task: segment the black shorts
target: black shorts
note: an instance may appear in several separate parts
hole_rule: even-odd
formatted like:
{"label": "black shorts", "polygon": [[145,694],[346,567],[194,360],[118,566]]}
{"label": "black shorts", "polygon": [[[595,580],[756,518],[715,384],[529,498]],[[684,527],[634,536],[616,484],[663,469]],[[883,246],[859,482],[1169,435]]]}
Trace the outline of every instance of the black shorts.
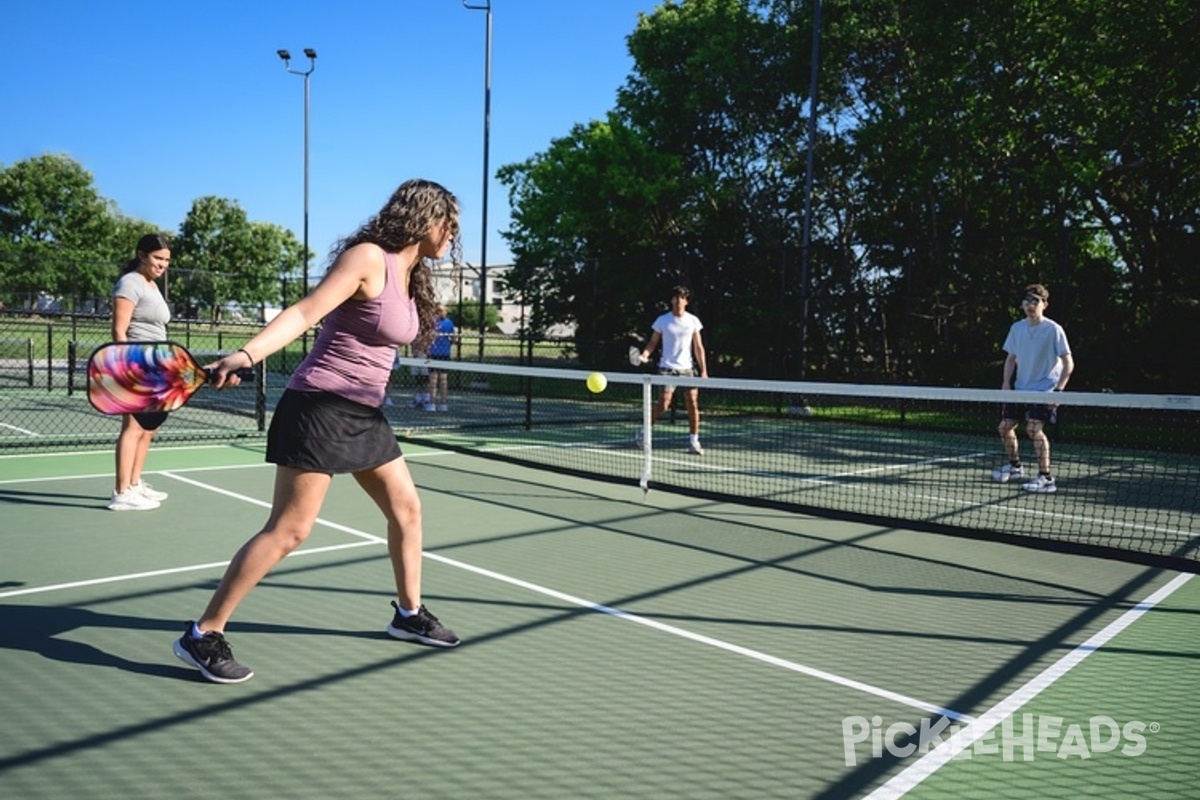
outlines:
{"label": "black shorts", "polygon": [[395,436],[381,409],[360,404],[329,392],[304,392],[287,389],[276,406],[268,432],[266,461],[277,465],[330,474],[359,472],[371,469],[399,458],[402,454]]}
{"label": "black shorts", "polygon": [[1048,424],[1057,424],[1057,407],[1043,404],[1030,404],[1006,403],[1002,405],[1002,419],[1026,421],[1038,420]]}
{"label": "black shorts", "polygon": [[131,414],[134,420],[146,431],[155,431],[164,424],[168,417],[168,412],[146,412],[144,413],[135,413]]}

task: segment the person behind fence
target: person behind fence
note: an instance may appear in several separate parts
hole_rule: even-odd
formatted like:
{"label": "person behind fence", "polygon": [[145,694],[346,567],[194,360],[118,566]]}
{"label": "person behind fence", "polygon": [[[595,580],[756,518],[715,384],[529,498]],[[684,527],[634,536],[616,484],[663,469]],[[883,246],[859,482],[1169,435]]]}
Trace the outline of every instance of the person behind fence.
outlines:
{"label": "person behind fence", "polygon": [[[1031,284],[1025,287],[1021,304],[1025,317],[1011,326],[1003,346],[1007,354],[1003,368],[1002,390],[1053,392],[1064,390],[1075,367],[1065,331],[1059,324],[1043,315],[1050,302],[1048,290],[1041,284]],[[1021,420],[1025,422],[1027,435],[1032,441],[1038,464],[1038,475],[1021,485],[1022,490],[1037,493],[1052,493],[1057,491],[1057,484],[1051,470],[1050,444],[1046,434],[1046,425],[1057,422],[1057,403],[1034,404],[1003,403],[998,431],[1010,463],[994,471],[993,479],[999,482],[1024,479],[1025,475],[1019,452],[1019,442],[1015,429]]]}
{"label": "person behind fence", "polygon": [[[700,319],[686,310],[690,299],[690,292],[684,285],[673,288],[669,311],[661,315],[654,321],[649,342],[640,354],[641,363],[647,363],[661,341],[662,353],[658,365],[659,373],[664,375],[708,377],[705,351],[701,336],[702,324]],[[699,439],[700,412],[698,402],[698,387],[686,387],[685,394],[689,426],[689,452],[696,455],[704,455]],[[651,412],[651,424],[655,423],[670,406],[675,388],[669,385],[663,387],[659,400]],[[638,431],[638,446],[642,446],[644,431]]]}
{"label": "person behind fence", "polygon": [[[171,259],[170,243],[163,234],[145,234],[136,244],[134,257],[126,263],[113,289],[111,338],[117,342],[162,341],[167,338],[167,325],[171,318],[171,312],[156,282],[165,275]],[[107,509],[118,511],[140,511],[158,508],[169,494],[154,489],[142,479],[142,471],[155,434],[168,417],[165,412],[122,414],[121,427],[115,450],[115,484]]]}
{"label": "person behind fence", "polygon": [[266,460],[276,464],[273,504],[265,526],[237,551],[204,611],[173,644],[175,654],[213,683],[239,683],[253,676],[253,671],[236,660],[223,631],[238,605],[280,560],[297,548],[310,535],[335,474],[350,473],[386,518],[388,550],[395,586],[394,614],[385,632],[393,638],[440,647],[457,646],[460,638],[427,610],[421,599],[423,538],[421,502],[409,468],[381,408],[396,347],[413,343],[424,348],[435,334],[436,303],[430,260],[441,259],[450,249],[456,264],[461,260],[458,200],[437,183],[416,179],[401,184],[380,211],[332,249],[330,269],[308,296],[283,311],[240,349],[211,365],[218,388],[239,383],[235,370],[257,364],[324,319],[312,350],[293,374],[276,407],[268,432]]}
{"label": "person behind fence", "polygon": [[[414,380],[414,392],[411,404],[412,408],[417,409],[426,408],[431,402],[431,389],[430,372],[428,366],[415,366],[411,369]],[[421,349],[414,348],[412,352],[413,357],[417,359],[428,359],[428,353]]]}
{"label": "person behind fence", "polygon": [[[436,328],[437,334],[429,348],[429,357],[432,361],[449,360],[452,353],[452,338],[456,331],[455,325],[448,315],[445,305],[438,303]],[[427,411],[448,411],[448,371],[431,366],[429,372],[428,385],[431,395],[427,400],[425,407]]]}

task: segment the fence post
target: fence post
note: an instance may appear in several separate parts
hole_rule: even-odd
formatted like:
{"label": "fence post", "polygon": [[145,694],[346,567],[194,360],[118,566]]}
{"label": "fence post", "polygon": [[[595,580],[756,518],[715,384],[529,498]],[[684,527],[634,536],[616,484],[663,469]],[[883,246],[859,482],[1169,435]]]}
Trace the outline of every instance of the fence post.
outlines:
{"label": "fence post", "polygon": [[67,386],[67,395],[72,397],[75,384],[75,367],[78,348],[78,342],[73,338],[68,344]]}
{"label": "fence post", "polygon": [[47,358],[46,363],[47,391],[52,393],[53,387],[53,355],[54,351],[53,332],[53,325],[48,322],[46,326],[47,332]]}

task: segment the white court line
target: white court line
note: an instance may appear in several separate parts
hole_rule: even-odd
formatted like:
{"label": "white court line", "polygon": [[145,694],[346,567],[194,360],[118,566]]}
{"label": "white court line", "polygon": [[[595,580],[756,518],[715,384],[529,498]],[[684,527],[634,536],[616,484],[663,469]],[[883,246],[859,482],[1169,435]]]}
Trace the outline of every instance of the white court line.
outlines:
{"label": "white court line", "polygon": [[[858,681],[670,625],[493,571],[433,553],[424,552],[425,558],[627,621],[639,624],[686,639],[713,647],[923,711],[961,721],[972,721],[971,717],[951,709]],[[141,573],[1,592],[0,599],[64,589],[221,567],[230,562],[222,561]],[[319,518],[317,524],[359,537],[363,541],[323,548],[297,551],[291,555],[305,555],[371,544],[386,544],[385,538]],[[261,507],[270,508],[270,503],[179,475],[174,469],[158,473],[194,486]]]}
{"label": "white court line", "polygon": [[[207,563],[99,578],[0,592],[0,599],[91,586],[122,582],[132,580],[218,568],[227,566],[230,562],[227,560]],[[293,551],[292,556],[303,556],[377,544],[372,541],[357,541],[351,543]]]}
{"label": "white court line", "polygon": [[452,566],[608,615],[763,662],[851,689],[883,698],[903,705],[960,720],[969,721],[973,718],[956,711],[871,685],[721,640],[568,594],[516,578],[432,553],[426,553],[424,557]]}
{"label": "white court line", "polygon": [[39,436],[40,434],[34,431],[22,428],[5,423],[0,423],[0,428],[5,428],[31,436]]}
{"label": "white court line", "polygon": [[[168,475],[174,478],[178,477],[177,473],[186,473],[245,469],[272,468],[276,465],[264,461],[256,463],[179,468],[167,470],[146,470],[143,474],[148,476],[159,475]],[[101,473],[80,473],[68,475],[33,477],[0,480],[0,485],[25,483],[111,478],[112,471]],[[459,454],[449,451],[442,450],[404,455],[406,461],[450,456]],[[105,454],[111,455],[111,451],[104,451]]]}
{"label": "white court line", "polygon": [[[78,450],[58,451],[42,451],[34,453],[6,454],[0,456],[0,460],[6,460],[22,458],[58,458],[76,456],[101,455],[112,455],[113,451],[112,446],[104,449],[85,451]],[[209,445],[163,446],[156,449],[160,452],[164,451],[171,452],[216,449],[228,449],[230,445],[222,444]],[[1,423],[0,426],[11,427]]]}
{"label": "white court line", "polygon": [[951,760],[1059,680],[1093,652],[1099,649],[1132,624],[1146,612],[1162,602],[1195,576],[1191,573],[1181,573],[1168,583],[1018,689],[917,761],[870,794],[863,800],[895,800],[902,797]]}

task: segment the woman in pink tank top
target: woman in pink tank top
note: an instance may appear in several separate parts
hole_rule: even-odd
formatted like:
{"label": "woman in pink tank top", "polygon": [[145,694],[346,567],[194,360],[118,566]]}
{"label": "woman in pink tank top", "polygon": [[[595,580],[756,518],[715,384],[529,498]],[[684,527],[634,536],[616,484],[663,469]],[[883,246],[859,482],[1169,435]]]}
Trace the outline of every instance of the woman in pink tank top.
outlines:
{"label": "woman in pink tank top", "polygon": [[458,199],[439,184],[419,179],[403,183],[379,212],[332,250],[328,272],[308,296],[285,310],[234,353],[208,366],[217,373],[217,387],[238,384],[234,370],[258,363],[324,319],[315,347],[292,377],[273,414],[268,435],[267,460],[276,464],[275,500],[265,526],[238,550],[204,611],[174,643],[174,653],[210,681],[239,684],[254,673],[235,659],[223,632],[236,607],[280,560],[297,548],[311,532],[334,474],[352,473],[387,520],[388,547],[396,583],[395,611],[386,631],[391,637],[437,647],[453,647],[460,642],[421,602],[422,520],[418,493],[392,430],[380,408],[397,344],[426,347],[435,334],[436,301],[429,261],[450,255],[457,264],[461,261]]}

